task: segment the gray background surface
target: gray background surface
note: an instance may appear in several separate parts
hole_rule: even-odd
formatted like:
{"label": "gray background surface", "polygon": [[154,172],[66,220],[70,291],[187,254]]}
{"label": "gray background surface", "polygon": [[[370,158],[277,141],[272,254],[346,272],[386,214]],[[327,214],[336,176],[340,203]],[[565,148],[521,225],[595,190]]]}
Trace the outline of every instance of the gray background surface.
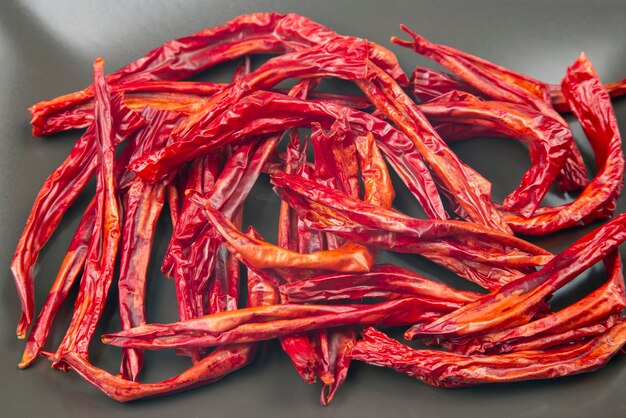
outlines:
{"label": "gray background surface", "polygon": [[[26,108],[37,101],[80,89],[91,82],[91,62],[97,55],[107,59],[107,71],[115,70],[167,40],[220,24],[244,12],[263,11],[300,12],[344,34],[366,37],[393,49],[407,73],[417,63],[428,63],[407,50],[389,45],[389,36],[401,34],[397,24],[403,23],[435,42],[452,45],[548,82],[558,82],[579,51],[586,51],[603,80],[612,81],[626,76],[626,2],[622,1],[350,1],[184,1],[144,1],[122,2],[88,1],[3,0],[0,5],[0,287],[0,416],[6,417],[127,417],[318,416],[348,417],[355,416],[403,416],[474,417],[497,416],[582,416],[613,417],[626,416],[626,357],[619,357],[596,373],[554,380],[452,390],[435,389],[389,370],[355,364],[348,379],[331,406],[325,408],[318,404],[319,386],[303,385],[276,343],[269,343],[251,366],[215,384],[183,394],[122,405],[108,399],[73,373],[54,372],[43,359],[24,372],[16,368],[24,344],[13,337],[19,306],[9,269],[10,259],[36,193],[47,175],[64,159],[80,132],[65,133],[46,139],[31,137]],[[514,141],[479,139],[454,146],[460,157],[494,182],[494,198],[501,199],[514,187],[529,164],[525,149]],[[93,185],[70,212],[41,255],[36,274],[37,308],[41,305],[92,190]],[[269,238],[275,237],[277,203],[265,179],[255,189],[246,209],[246,223],[253,224]],[[158,262],[152,263],[148,313],[150,321],[172,321],[176,314],[172,282],[160,277]],[[149,354],[143,377],[147,380],[161,379],[184,369],[187,360],[167,353]],[[559,294],[558,303],[569,302],[603,281],[601,268],[593,269],[583,284],[574,284]],[[385,257],[462,287],[470,288],[416,257]],[[120,351],[93,346],[91,361],[114,372],[118,368]],[[590,227],[533,241],[554,251],[561,250]],[[57,321],[51,343],[57,344],[72,312],[70,303]],[[118,329],[118,320],[111,303],[98,333]],[[400,188],[395,206],[410,213],[417,213],[414,204]],[[155,257],[162,257],[167,242],[168,224],[161,221],[162,238],[156,244]],[[626,100],[618,100],[615,105],[622,132],[626,126]],[[233,66],[222,66],[206,76],[226,80]],[[580,129],[574,129],[589,165],[593,160]],[[625,200],[621,198],[618,211],[625,211]],[[551,203],[560,199],[553,193]]]}

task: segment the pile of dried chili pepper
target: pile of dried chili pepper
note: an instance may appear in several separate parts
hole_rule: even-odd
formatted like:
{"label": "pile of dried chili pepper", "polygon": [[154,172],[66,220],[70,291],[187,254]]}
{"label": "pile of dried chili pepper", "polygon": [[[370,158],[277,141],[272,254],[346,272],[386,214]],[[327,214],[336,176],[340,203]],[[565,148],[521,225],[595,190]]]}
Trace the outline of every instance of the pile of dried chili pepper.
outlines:
{"label": "pile of dried chili pepper", "polygon": [[[433,43],[403,27],[412,40],[391,40],[433,60],[449,72],[416,67],[409,80],[390,51],[370,41],[343,35],[297,14],[257,13],[166,43],[117,71],[105,76],[103,59],[95,60],[92,84],[82,90],[36,104],[30,108],[35,136],[86,127],[67,159],[48,177],[36,199],[11,265],[23,310],[16,334],[27,342],[19,367],[29,367],[41,354],[56,368],[75,371],[111,398],[122,401],[167,394],[213,382],[252,362],[261,342],[277,338],[305,383],[322,382],[321,403],[330,402],[345,379],[352,359],[398,370],[432,385],[447,387],[554,377],[595,370],[626,346],[626,293],[618,247],[626,238],[626,214],[613,216],[623,185],[624,163],[619,132],[610,99],[626,92],[626,81],[602,84],[584,53],[567,70],[561,85],[550,85],[453,48]],[[528,146],[531,164],[518,185],[501,203],[492,202],[490,182],[456,156],[447,143],[484,135],[516,138]],[[37,256],[92,177],[96,179],[96,193],[84,214],[45,302],[35,313],[34,274]],[[161,271],[175,283],[179,322],[166,324],[146,323],[148,265],[159,221],[168,211],[173,230]],[[276,243],[270,243],[251,227],[242,231],[242,212],[254,183],[268,175],[281,202]],[[110,292],[116,283],[121,331],[101,336],[102,342],[124,348],[119,374],[92,366],[87,355]],[[419,255],[486,289],[483,293],[463,291],[398,266],[376,263],[379,250]],[[188,370],[157,383],[140,383],[144,350],[172,349],[191,360]],[[573,304],[557,310],[550,305],[553,293],[602,260],[608,277],[603,285]],[[545,235],[600,219],[611,219],[555,255],[515,235]],[[422,208],[427,218],[417,219],[396,211],[389,167],[395,172]],[[71,322],[58,348],[45,345],[56,315],[76,285],[78,289]],[[563,112],[570,112],[579,120],[594,153],[597,172],[590,178]],[[231,83],[180,81],[228,60],[242,60]],[[347,95],[319,90],[320,82],[330,77],[354,82],[363,95]],[[418,339],[436,349],[412,349],[373,328],[406,326],[405,339]],[[543,198],[554,184],[576,197],[561,206],[542,206]],[[255,70],[250,68],[250,54],[275,55]],[[285,79],[296,82],[287,90],[278,87]]]}

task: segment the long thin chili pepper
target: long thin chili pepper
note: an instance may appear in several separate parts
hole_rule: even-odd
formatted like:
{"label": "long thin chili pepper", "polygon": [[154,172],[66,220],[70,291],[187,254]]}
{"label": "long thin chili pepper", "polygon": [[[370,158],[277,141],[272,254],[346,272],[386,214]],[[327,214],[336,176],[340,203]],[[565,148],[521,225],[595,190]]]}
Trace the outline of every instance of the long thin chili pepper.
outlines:
{"label": "long thin chili pepper", "polygon": [[364,324],[379,324],[388,326],[427,321],[449,310],[450,303],[418,298],[406,298],[369,305],[283,305],[218,313],[200,318],[168,324],[149,324],[113,334],[106,334],[102,336],[103,343],[124,347],[155,349],[190,347],[200,347],[266,340],[293,333],[337,326]]}
{"label": "long thin chili pepper", "polygon": [[429,324],[416,326],[405,332],[407,338],[425,335],[448,337],[478,335],[528,323],[537,311],[538,307],[555,291],[573,279],[580,273],[605,257],[626,239],[626,214],[621,214],[604,225],[582,237],[566,250],[556,256],[540,270],[507,284],[491,293]]}
{"label": "long thin chili pepper", "polygon": [[288,283],[280,287],[281,298],[288,303],[305,303],[327,301],[344,301],[351,300],[355,301],[365,298],[371,298],[396,299],[408,297],[420,297],[434,299],[439,298],[459,303],[469,303],[482,295],[474,292],[456,290],[444,284],[434,281],[414,272],[389,264],[374,265],[370,272],[357,274],[349,273],[334,273],[316,277],[303,281]]}
{"label": "long thin chili pepper", "polygon": [[99,165],[97,187],[96,219],[93,236],[89,244],[86,264],[75,305],[75,309],[69,328],[55,354],[51,357],[57,367],[65,368],[62,358],[65,353],[75,353],[87,359],[88,355],[88,346],[100,318],[113,277],[115,262],[120,236],[120,218],[114,174],[115,148],[115,133],[113,129],[111,106],[108,88],[104,75],[104,61],[98,58],[94,64],[95,112],[94,128],[96,141],[98,145],[98,157]]}
{"label": "long thin chili pepper", "polygon": [[[178,80],[188,77],[222,62],[253,53],[277,53],[300,49],[324,43],[334,39],[351,39],[339,35],[327,28],[302,16],[294,14],[258,13],[237,17],[224,25],[210,29],[206,29],[190,36],[170,41],[151,51],[143,57],[107,76],[107,82],[112,85],[132,83],[141,81]],[[47,126],[47,118],[54,114],[79,106],[93,97],[93,87],[89,86],[83,90],[36,104],[29,109],[32,117],[31,122],[35,135],[49,133],[68,128],[68,126]],[[402,84],[409,82],[391,52],[376,44],[369,43],[372,53],[372,59]]]}
{"label": "long thin chili pepper", "polygon": [[583,342],[546,350],[524,351],[497,355],[485,356],[477,355],[471,356],[434,350],[415,350],[398,342],[371,328],[366,329],[363,333],[364,339],[358,342],[351,352],[352,358],[380,366],[389,367],[434,386],[445,387],[456,387],[477,384],[518,381],[522,380],[550,378],[592,371],[608,362],[626,343],[626,322],[621,321],[604,333]]}
{"label": "long thin chili pepper", "polygon": [[[33,272],[39,253],[59,224],[64,215],[83,189],[96,170],[97,164],[97,147],[94,128],[90,128],[76,143],[69,155],[59,167],[48,176],[36,198],[14,254],[11,267],[22,305],[23,310],[17,330],[18,338],[24,338],[34,314],[34,297],[33,293],[34,281]],[[131,111],[124,105],[121,96],[112,96],[111,103],[116,144],[120,143],[129,135],[145,123],[139,115]]]}
{"label": "long thin chili pepper", "polygon": [[[451,74],[419,66],[417,66],[412,73],[410,84],[414,95],[423,102],[427,101],[455,90],[467,92],[473,95],[481,95],[480,91]],[[560,84],[547,84],[550,97],[550,101],[555,110],[561,113],[569,112],[571,109],[562,92]],[[626,94],[626,78],[619,81],[604,84],[604,88],[609,94],[611,98],[616,98]]]}
{"label": "long thin chili pepper", "polygon": [[[127,189],[124,198],[124,216],[121,237],[120,275],[118,283],[119,309],[122,328],[126,329],[146,323],[145,310],[146,275],[157,222],[165,200],[165,182],[149,183],[131,173],[127,178],[123,178],[120,187]],[[149,121],[149,126],[143,129],[134,142],[144,146],[135,146],[132,157],[165,145],[169,134],[180,118],[180,114],[173,112],[159,111],[154,115],[141,114]],[[143,362],[142,351],[130,349],[122,352],[121,376],[136,381]]]}
{"label": "long thin chili pepper", "polygon": [[523,276],[523,272],[515,269],[545,264],[552,256],[540,249],[522,240],[480,225],[457,221],[420,220],[389,210],[348,198],[344,195],[314,184],[303,178],[277,173],[272,178],[277,193],[297,210],[301,218],[306,219],[310,226],[333,233],[364,244],[401,252],[418,253],[489,289],[498,289],[502,284]]}

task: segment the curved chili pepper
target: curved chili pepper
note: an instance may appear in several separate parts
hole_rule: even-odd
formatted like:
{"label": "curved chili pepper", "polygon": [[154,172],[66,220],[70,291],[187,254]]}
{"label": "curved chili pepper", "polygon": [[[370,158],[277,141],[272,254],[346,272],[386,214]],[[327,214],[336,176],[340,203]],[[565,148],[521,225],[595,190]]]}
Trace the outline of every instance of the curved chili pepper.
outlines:
{"label": "curved chili pepper", "polygon": [[[400,28],[412,37],[413,41],[406,41],[392,36],[391,41],[396,44],[408,48],[435,61],[448,69],[465,82],[485,95],[499,101],[518,103],[529,105],[542,113],[555,119],[567,127],[566,123],[562,118],[552,107],[550,100],[550,93],[547,84],[459,50],[444,45],[434,44],[412,31],[402,24]],[[566,162],[563,173],[559,178],[560,185],[566,191],[579,189],[589,184],[583,158],[571,136],[570,149],[570,158]]]}
{"label": "curved chili pepper", "polygon": [[502,207],[526,217],[531,216],[539,205],[568,157],[568,147],[571,140],[571,132],[559,122],[541,113],[519,105],[500,102],[475,100],[447,101],[444,96],[433,101],[420,105],[420,110],[431,120],[438,122],[458,122],[477,127],[481,127],[509,136],[516,136],[530,147],[531,168],[523,175],[519,186],[505,198]]}
{"label": "curved chili pepper", "polygon": [[[222,62],[253,53],[279,53],[289,51],[296,51],[310,46],[323,44],[334,39],[352,39],[337,34],[333,31],[305,17],[296,14],[257,13],[237,17],[224,25],[202,31],[190,36],[170,41],[151,51],[143,57],[107,76],[107,82],[112,85],[125,84],[143,81],[155,81],[178,80],[186,78]],[[31,124],[35,135],[46,134],[74,127],[65,123],[63,118],[57,118],[59,125],[49,125],[47,120],[50,116],[79,106],[93,97],[93,87],[89,86],[83,90],[36,104],[29,109],[32,117]],[[369,42],[372,60],[402,84],[409,82],[392,53],[379,45]]]}
{"label": "curved chili pepper", "polygon": [[505,213],[505,218],[516,232],[531,235],[546,234],[579,225],[583,225],[595,220],[613,216],[617,200],[623,188],[624,156],[621,147],[622,143],[616,118],[608,94],[604,89],[593,67],[585,55],[581,54],[573,65],[569,67],[563,82],[563,91],[569,101],[572,111],[579,121],[594,151],[598,172],[591,182],[574,201],[561,206],[541,208],[531,218],[523,218],[512,213]]}
{"label": "curved chili pepper", "polygon": [[356,343],[351,352],[351,358],[379,366],[390,367],[400,372],[416,378],[430,385],[448,388],[479,384],[549,378],[593,371],[608,362],[626,343],[626,322],[620,321],[606,332],[583,342],[546,350],[525,351],[489,356],[476,355],[471,356],[434,350],[415,350],[398,342],[371,328],[366,329],[363,333],[364,339]]}

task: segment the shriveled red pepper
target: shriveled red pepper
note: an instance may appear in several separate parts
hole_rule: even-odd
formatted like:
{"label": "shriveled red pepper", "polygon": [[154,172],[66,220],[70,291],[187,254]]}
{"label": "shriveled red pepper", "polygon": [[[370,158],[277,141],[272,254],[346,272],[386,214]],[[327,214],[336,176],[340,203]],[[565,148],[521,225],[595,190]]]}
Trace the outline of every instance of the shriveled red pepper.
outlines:
{"label": "shriveled red pepper", "polygon": [[474,292],[457,290],[439,282],[427,278],[417,273],[389,264],[381,264],[373,267],[370,272],[361,274],[349,273],[333,273],[316,277],[303,281],[288,283],[280,287],[281,299],[288,303],[305,303],[327,301],[344,301],[351,300],[355,301],[364,298],[371,298],[396,299],[408,297],[418,297],[449,300],[458,303],[469,303],[482,295]]}
{"label": "shriveled red pepper", "polygon": [[603,219],[613,215],[617,200],[623,188],[624,156],[621,148],[622,144],[616,118],[608,95],[591,64],[585,55],[581,54],[573,65],[569,67],[562,86],[564,94],[570,104],[572,111],[579,121],[594,151],[598,172],[591,182],[577,197],[573,202],[555,207],[539,208],[532,217],[527,218],[511,213],[505,213],[505,219],[516,232],[531,235],[546,234],[579,225],[583,225],[597,219]]}
{"label": "shriveled red pepper", "polygon": [[447,338],[467,336],[475,336],[526,324],[531,320],[541,306],[552,293],[573,279],[580,273],[610,254],[614,249],[626,239],[626,214],[620,214],[608,223],[585,235],[564,251],[556,256],[540,270],[507,284],[487,295],[429,324],[414,326],[404,334],[409,338],[419,336],[433,336],[439,338]]}
{"label": "shriveled red pepper", "polygon": [[271,179],[278,194],[298,211],[300,217],[306,220],[309,226],[339,235],[345,238],[368,245],[402,252],[417,253],[488,289],[495,289],[507,282],[523,276],[529,267],[544,264],[552,258],[550,254],[522,240],[480,225],[457,221],[444,221],[415,219],[391,210],[386,210],[377,206],[354,200],[301,177],[277,173]]}
{"label": "shriveled red pepper", "polygon": [[502,206],[506,209],[525,217],[531,216],[537,208],[563,166],[567,157],[571,138],[571,131],[554,119],[526,106],[500,102],[479,100],[467,96],[462,100],[449,100],[446,95],[420,106],[420,110],[433,122],[451,122],[485,128],[490,132],[496,132],[502,135],[517,137],[529,146],[531,167],[523,176],[518,187],[504,199]]}
{"label": "shriveled red pepper", "polygon": [[105,304],[108,291],[112,282],[121,230],[119,211],[114,174],[115,148],[115,136],[109,92],[104,73],[104,61],[98,58],[94,64],[95,115],[94,132],[97,148],[99,168],[97,177],[96,204],[96,218],[92,237],[89,244],[86,263],[70,326],[56,352],[51,357],[57,368],[66,368],[63,358],[69,352],[88,359],[88,347]]}
{"label": "shriveled red pepper", "polygon": [[293,333],[337,326],[357,324],[379,324],[389,326],[396,326],[411,323],[427,321],[449,310],[450,303],[427,299],[415,298],[404,298],[371,305],[277,305],[266,307],[245,309],[208,315],[200,318],[168,324],[149,324],[113,334],[102,335],[102,342],[116,346],[150,349],[207,347],[218,345],[266,340]]}
{"label": "shriveled red pepper", "polygon": [[[552,107],[550,100],[550,93],[547,84],[459,50],[444,45],[434,44],[409,29],[401,24],[402,29],[412,37],[413,41],[406,41],[392,36],[392,42],[411,49],[420,54],[434,60],[451,71],[462,80],[483,94],[496,100],[517,103],[525,104],[538,110],[545,115],[553,118],[566,126],[566,122],[562,118]],[[567,161],[563,172],[563,176],[559,177],[561,187],[565,190],[574,190],[587,186],[588,180],[585,165],[579,150],[571,136],[570,147],[570,157]]]}
{"label": "shriveled red pepper", "polygon": [[[58,226],[63,216],[84,188],[96,170],[97,164],[97,149],[95,127],[91,127],[76,143],[69,155],[59,167],[48,176],[36,198],[14,254],[11,267],[22,305],[23,311],[17,330],[18,338],[23,338],[34,316],[34,297],[33,292],[34,282],[33,271],[40,251]],[[124,106],[121,96],[117,95],[111,98],[111,105],[116,144],[120,143],[129,135],[145,123],[140,116]]]}
{"label": "shriveled red pepper", "polygon": [[621,350],[626,342],[626,322],[621,321],[607,331],[586,341],[547,350],[534,350],[487,356],[477,355],[472,356],[435,350],[416,350],[402,344],[371,328],[366,329],[363,333],[364,339],[358,342],[351,352],[351,358],[380,366],[389,367],[420,380],[430,385],[448,388],[479,384],[550,378],[592,371],[602,366]]}
{"label": "shriveled red pepper", "polygon": [[[120,188],[127,189],[123,201],[124,216],[121,237],[120,275],[118,283],[119,309],[122,328],[126,329],[146,323],[145,308],[146,277],[156,225],[164,203],[166,182],[149,183],[130,172],[120,182]],[[180,115],[175,112],[159,111],[153,112],[149,109],[141,113],[150,125],[140,132],[132,143],[133,153],[130,158],[165,145],[170,132],[180,119]],[[123,350],[121,376],[136,381],[143,362],[143,354],[138,350]]]}

